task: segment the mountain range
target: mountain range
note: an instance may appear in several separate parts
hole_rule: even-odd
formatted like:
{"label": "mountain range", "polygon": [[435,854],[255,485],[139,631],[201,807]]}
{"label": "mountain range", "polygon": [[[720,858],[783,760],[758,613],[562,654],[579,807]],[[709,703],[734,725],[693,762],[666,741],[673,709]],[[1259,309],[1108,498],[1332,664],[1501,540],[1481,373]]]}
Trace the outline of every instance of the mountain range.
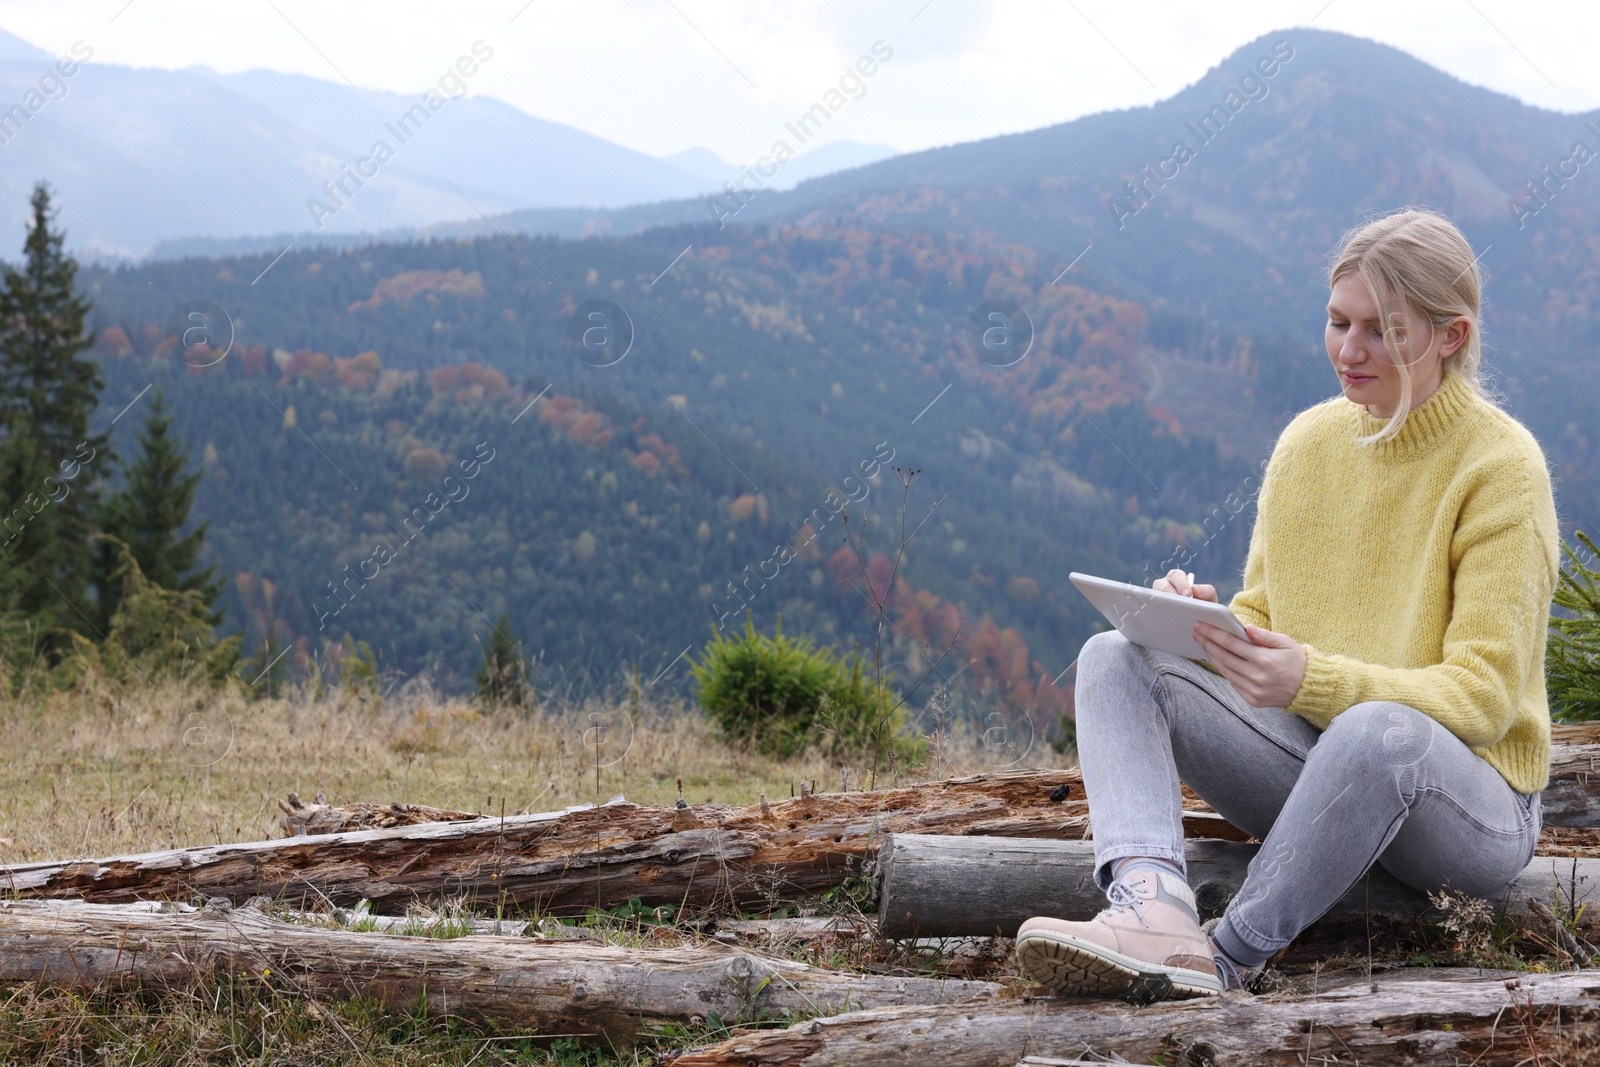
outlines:
{"label": "mountain range", "polygon": [[[1575,146],[1600,147],[1596,116],[1549,113],[1452,78],[1397,50],[1347,35],[1298,28],[1249,42],[1171,100],[1024,133],[885,159],[741,198],[706,188],[715,163],[693,153],[677,164],[705,168],[698,194],[630,206],[529,209],[330,240],[302,229],[242,240],[174,241],[139,268],[107,261],[84,272],[114,411],[159,383],[208,473],[198,505],[213,527],[213,561],[235,580],[227,608],[254,641],[276,619],[308,659],[317,655],[333,576],[360,562],[482,431],[508,443],[475,495],[383,578],[388,594],[353,598],[337,617],[401,668],[464,678],[487,616],[503,609],[569,679],[591,679],[623,664],[665,669],[717,621],[746,611],[844,645],[871,638],[862,598],[887,597],[893,660],[910,677],[952,644],[945,673],[1010,708],[1060,708],[1068,664],[1097,619],[1064,580],[1072,568],[1138,581],[1182,557],[1226,587],[1236,580],[1250,519],[1231,507],[1288,416],[1338,389],[1320,349],[1327,259],[1344,229],[1375,212],[1424,203],[1461,223],[1489,276],[1485,325],[1498,394],[1548,450],[1565,529],[1599,520],[1600,184]],[[235,338],[237,355],[215,369],[185,366],[167,322],[195,301],[210,301]],[[875,449],[918,474],[910,509],[941,503],[894,582],[875,558],[893,554],[898,485]],[[871,485],[859,568],[820,507]],[[1000,308],[1023,340],[1017,359],[997,359],[972,339]],[[625,358],[601,360],[583,339],[626,335]],[[488,210],[496,193],[486,179],[462,191]],[[240,89],[237,104],[288,125]],[[276,100],[273,75],[250,91]],[[331,125],[306,142],[333,143]]]}
{"label": "mountain range", "polygon": [[[426,93],[403,95],[262,69],[224,75],[201,65],[171,72],[93,62],[93,47],[80,41],[68,67],[56,69],[56,57],[0,30],[0,145],[6,165],[0,172],[0,227],[21,225],[28,189],[48,177],[77,219],[74,246],[104,256],[142,258],[163,241],[245,238],[308,229],[323,238],[373,234],[517,209],[582,206],[597,209],[709,194],[740,170],[700,147],[660,160],[562,124],[540,119],[493,98],[466,94],[472,77],[453,72],[428,107]],[[891,156],[891,149],[840,140],[805,153],[785,170],[786,183]],[[478,41],[462,70],[493,63],[493,46]],[[361,163],[381,140],[392,153],[392,161]],[[380,179],[361,182],[346,175],[364,169]],[[344,183],[330,194],[323,183]]]}

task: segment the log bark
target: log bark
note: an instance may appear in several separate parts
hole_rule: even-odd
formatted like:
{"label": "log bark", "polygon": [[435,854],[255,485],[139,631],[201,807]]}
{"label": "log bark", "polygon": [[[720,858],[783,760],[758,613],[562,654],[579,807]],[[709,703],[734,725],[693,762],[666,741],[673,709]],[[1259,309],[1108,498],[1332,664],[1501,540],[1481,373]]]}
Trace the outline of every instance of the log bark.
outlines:
{"label": "log bark", "polygon": [[[1032,841],[894,833],[883,844],[878,863],[879,933],[885,937],[1014,936],[1019,925],[1034,914],[1087,919],[1104,907],[1105,896],[1093,883],[1094,855],[1092,841]],[[1220,914],[1242,883],[1257,845],[1217,841],[1191,841],[1186,848],[1187,864],[1202,920]],[[1537,857],[1504,894],[1512,911],[1525,910],[1529,897],[1551,902],[1576,890],[1578,905],[1600,893],[1600,860]],[[1418,914],[1430,908],[1426,896],[1402,884],[1377,867],[1338,901],[1324,918],[1335,919],[1371,914],[1397,916]]]}
{"label": "log bark", "polygon": [[[369,898],[380,913],[402,913],[409,902],[451,895],[570,914],[591,906],[612,907],[636,896],[650,905],[750,905],[811,894],[840,884],[878,849],[883,834],[891,832],[1082,839],[1090,828],[1080,779],[1076,771],[1018,771],[866,793],[819,794],[749,807],[648,808],[622,802],[594,808],[293,837],[287,840],[206,846],[120,857],[0,866],[0,890],[24,897],[115,902],[224,896],[238,904],[255,895],[284,896],[294,903],[350,905]],[[1547,798],[1547,821],[1555,825],[1600,825],[1600,771],[1590,776],[1591,759],[1600,765],[1600,731],[1558,729],[1557,774]],[[319,813],[304,804],[286,813],[288,828],[334,825],[344,818],[410,818],[383,805],[355,805]],[[1185,791],[1186,835],[1243,841],[1245,835]],[[1071,796],[1058,803],[1048,798],[1064,788]],[[1570,842],[1566,851],[1582,851],[1584,842]]]}
{"label": "log bark", "polygon": [[675,1067],[828,1067],[839,1064],[872,1064],[876,1067],[1012,1067],[1028,1056],[1075,1062],[1116,1056],[1120,1062],[1253,1067],[1260,1065],[1340,1064],[1474,1064],[1479,1067],[1590,1062],[1569,1057],[1580,1044],[1590,1056],[1600,1038],[1600,971],[1490,978],[1481,971],[1432,969],[1426,978],[1384,977],[1305,997],[1251,997],[1237,993],[1204,1001],[1168,1002],[1143,1008],[1091,998],[987,1000],[928,1008],[862,1011],[808,1021],[785,1029],[737,1034],[724,1042],[667,1060]]}
{"label": "log bark", "polygon": [[787,1013],[809,1015],[862,1006],[927,1006],[990,996],[1002,988],[990,982],[851,975],[719,946],[627,949],[585,940],[471,936],[448,940],[348,931],[276,921],[254,908],[209,907],[183,915],[150,904],[114,905],[19,901],[0,903],[0,981],[33,982],[85,991],[123,983],[156,990],[187,988],[227,974],[294,997],[325,998],[361,995],[381,1000],[400,1011],[423,1007],[433,1013],[465,1016],[522,1032],[592,1036],[623,1044],[714,1013],[753,1022]]}
{"label": "log bark", "polygon": [[1600,827],[1600,726],[1557,726],[1552,732],[1551,780],[1542,797],[1544,825],[1552,827]]}
{"label": "log bark", "polygon": [[[400,913],[414,900],[454,896],[559,914],[621,904],[636,896],[649,905],[725,906],[804,896],[839,885],[892,831],[1044,837],[1081,836],[1087,810],[1075,771],[1017,771],[873,792],[816,794],[743,808],[705,806],[653,809],[624,802],[565,811],[190,848],[102,859],[0,866],[0,891],[21,898],[78,899],[102,903],[223,897],[237,903],[262,894],[299,906],[349,906],[368,898],[378,913]],[[1214,814],[1192,819],[1203,830],[1219,823]],[[1049,796],[1064,786],[1072,798],[1056,803]]]}

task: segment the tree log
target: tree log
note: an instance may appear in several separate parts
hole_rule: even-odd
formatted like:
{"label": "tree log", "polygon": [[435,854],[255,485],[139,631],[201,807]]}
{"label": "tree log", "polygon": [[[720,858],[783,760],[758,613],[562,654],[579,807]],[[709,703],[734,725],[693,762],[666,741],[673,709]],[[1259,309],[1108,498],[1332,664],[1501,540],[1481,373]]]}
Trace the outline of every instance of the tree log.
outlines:
{"label": "tree log", "polygon": [[[622,802],[594,808],[292,837],[286,840],[206,846],[101,859],[0,865],[0,888],[19,896],[104,902],[224,896],[238,904],[255,895],[283,896],[297,905],[352,905],[367,897],[380,913],[402,913],[409,902],[449,895],[570,914],[591,906],[611,907],[636,897],[651,905],[749,905],[802,896],[840,885],[890,832],[1082,839],[1090,827],[1077,771],[1008,772],[866,793],[830,793],[746,807],[647,808]],[[1600,772],[1590,777],[1589,760],[1600,758],[1595,729],[1560,729],[1550,824],[1600,826]],[[286,812],[288,826],[336,825],[341,818],[407,818],[379,804],[316,811],[303,804]],[[1190,836],[1245,840],[1244,834],[1185,791],[1185,832]],[[1048,798],[1063,789],[1071,798],[1056,803]]]}
{"label": "tree log", "polygon": [[[1014,936],[1019,925],[1034,914],[1087,919],[1105,906],[1104,894],[1093,883],[1094,854],[1092,841],[1033,841],[895,833],[885,840],[878,863],[879,933],[885,937]],[[1257,845],[1217,841],[1191,841],[1186,848],[1187,865],[1202,919],[1220,914],[1240,886]],[[1511,910],[1525,910],[1528,897],[1554,902],[1576,889],[1578,904],[1600,892],[1600,859],[1536,858],[1504,894]],[[1418,914],[1430,909],[1426,896],[1398,882],[1379,867],[1336,903],[1325,918],[1335,919],[1369,914],[1399,916]]]}
{"label": "tree log", "polygon": [[1258,1065],[1343,1064],[1474,1064],[1478,1067],[1593,1062],[1573,1055],[1579,1045],[1591,1056],[1600,1040],[1600,971],[1487,978],[1480,970],[1429,969],[1426,978],[1382,977],[1303,997],[1229,995],[1209,1000],[1163,1003],[1143,1008],[1095,998],[986,1000],[927,1008],[862,1011],[800,1023],[787,1029],[740,1033],[721,1043],[667,1060],[675,1067],[829,1067],[839,1064],[871,1064],[875,1067],[1013,1067],[1026,1056],[1056,1057],[1069,1063],[1114,1055],[1121,1062],[1254,1067]]}
{"label": "tree log", "polygon": [[1554,728],[1551,761],[1551,780],[1542,797],[1544,825],[1552,827],[1600,827],[1600,726],[1565,726]]}
{"label": "tree log", "polygon": [[86,991],[121,982],[152,989],[186,988],[223,974],[260,982],[262,988],[301,998],[372,996],[401,1011],[423,1006],[430,1012],[466,1016],[525,1032],[601,1037],[617,1043],[658,1035],[666,1024],[681,1025],[710,1012],[747,1021],[831,1012],[862,1006],[933,1005],[991,996],[1002,988],[990,982],[845,974],[723,947],[625,948],[584,940],[473,936],[446,940],[348,931],[276,921],[254,908],[214,907],[186,914],[162,911],[153,904],[115,905],[20,901],[0,903],[0,981],[36,982]]}
{"label": "tree log", "polygon": [[[841,884],[891,831],[1045,837],[1081,834],[1087,812],[1075,771],[1016,771],[882,791],[818,794],[742,808],[706,806],[655,808],[622,803],[556,812],[198,847],[103,859],[0,865],[0,891],[22,898],[77,899],[103,903],[224,897],[238,904],[257,894],[282,899],[298,907],[349,906],[368,898],[379,913],[401,913],[411,901],[449,896],[568,914],[639,898],[646,904],[712,906],[751,904],[812,894]],[[1206,813],[1193,820],[1204,829],[1221,821]],[[1053,803],[1050,795],[1065,786],[1074,798]]]}

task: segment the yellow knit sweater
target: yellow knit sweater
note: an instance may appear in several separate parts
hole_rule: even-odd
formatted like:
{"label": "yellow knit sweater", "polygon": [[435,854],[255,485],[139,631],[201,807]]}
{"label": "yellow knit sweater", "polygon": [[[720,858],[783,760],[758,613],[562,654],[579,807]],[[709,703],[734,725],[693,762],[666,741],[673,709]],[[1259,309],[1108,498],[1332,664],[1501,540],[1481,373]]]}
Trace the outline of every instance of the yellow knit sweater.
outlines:
{"label": "yellow knit sweater", "polygon": [[1372,700],[1396,701],[1422,711],[1450,730],[1522,793],[1540,791],[1548,784],[1550,731],[1543,665],[1550,604],[1559,568],[1559,533],[1543,451],[1529,432],[1456,376],[1447,376],[1433,396],[1411,412],[1398,437],[1374,446],[1356,442],[1384,424],[1341,396],[1301,413],[1282,433],[1268,462],[1241,588],[1229,606],[1242,621],[1287,634],[1307,647],[1305,679],[1287,709],[1322,729],[1349,706]]}

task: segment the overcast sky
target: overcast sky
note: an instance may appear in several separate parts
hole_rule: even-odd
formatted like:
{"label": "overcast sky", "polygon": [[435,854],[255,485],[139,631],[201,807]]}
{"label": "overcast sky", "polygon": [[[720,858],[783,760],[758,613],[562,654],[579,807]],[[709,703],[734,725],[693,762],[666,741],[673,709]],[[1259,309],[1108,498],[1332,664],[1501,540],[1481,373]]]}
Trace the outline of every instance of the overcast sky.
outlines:
{"label": "overcast sky", "polygon": [[588,0],[334,0],[8,0],[0,10],[0,26],[50,51],[63,52],[79,39],[94,47],[96,61],[173,69],[201,63],[226,72],[264,68],[409,93],[423,90],[480,38],[495,52],[472,82],[472,90],[655,156],[703,145],[735,163],[749,163],[782,134],[782,124],[816,102],[878,40],[894,54],[827,126],[828,139],[880,143],[904,151],[1036,128],[1094,112],[1148,104],[1179,91],[1242,44],[1274,29],[1307,25],[1359,35],[1397,46],[1464,80],[1569,113],[1600,108],[1600,74],[1595,61],[1600,5],[1588,0],[1532,5],[1523,0],[1243,0],[1227,3],[1102,0]]}

